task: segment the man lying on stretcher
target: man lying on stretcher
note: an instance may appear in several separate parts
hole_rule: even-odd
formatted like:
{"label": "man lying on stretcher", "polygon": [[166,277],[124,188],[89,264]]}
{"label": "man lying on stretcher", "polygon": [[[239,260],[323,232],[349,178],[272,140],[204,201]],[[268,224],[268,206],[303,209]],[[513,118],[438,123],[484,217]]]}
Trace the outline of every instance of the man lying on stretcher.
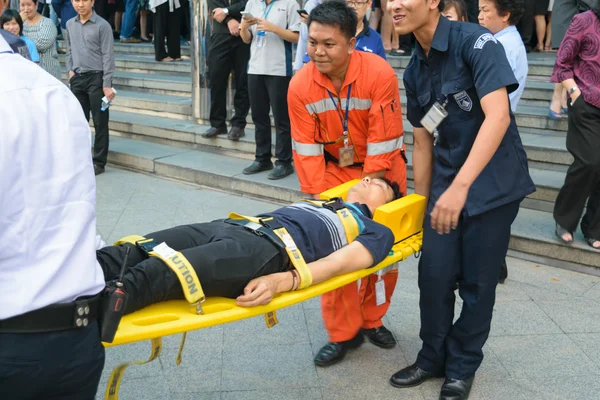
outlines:
{"label": "man lying on stretcher", "polygon": [[[212,222],[180,226],[146,235],[158,244],[164,242],[171,248],[182,253],[194,268],[207,297],[217,296],[237,299],[237,304],[241,306],[252,306],[269,303],[275,294],[296,289],[300,283],[280,240],[269,229],[263,228],[260,233],[240,225],[238,221],[220,219]],[[327,208],[301,201],[260,216],[272,217],[287,230],[303,256],[312,274],[312,284],[319,283],[339,275],[370,267],[380,262],[387,256],[393,245],[394,237],[390,229],[372,220],[372,214],[376,208],[401,196],[397,184],[381,179],[365,178],[348,190],[345,206],[356,220],[359,234],[349,246],[341,220],[335,212]],[[124,288],[128,295],[125,313],[130,313],[157,302],[184,298],[181,284],[176,275],[160,258],[147,256],[145,252],[133,244],[123,244],[118,246],[108,246],[97,251],[97,259],[102,267],[106,282],[116,279],[123,264],[127,248],[131,248],[123,277]]]}

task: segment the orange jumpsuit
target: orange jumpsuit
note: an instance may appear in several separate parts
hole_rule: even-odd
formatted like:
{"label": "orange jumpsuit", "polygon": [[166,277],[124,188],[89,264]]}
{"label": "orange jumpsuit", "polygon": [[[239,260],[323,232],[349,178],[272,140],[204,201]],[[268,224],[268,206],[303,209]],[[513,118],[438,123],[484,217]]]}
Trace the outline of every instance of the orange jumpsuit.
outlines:
{"label": "orange jumpsuit", "polygon": [[[404,154],[402,118],[397,77],[387,61],[375,54],[353,51],[341,90],[338,94],[329,78],[318,71],[311,61],[293,77],[288,90],[288,104],[291,126],[294,163],[302,192],[309,194],[317,194],[350,180],[361,178],[367,174],[385,170],[385,177],[398,183],[402,191],[406,194],[406,166]],[[387,311],[397,280],[397,269],[384,274],[386,301],[383,305],[376,306],[375,282],[380,278],[376,274],[325,294],[321,297],[322,315],[331,342],[345,341],[354,337],[361,328],[375,328],[383,325],[381,320]],[[338,164],[340,148],[344,147],[343,123],[347,109],[348,145],[354,147],[354,165],[342,167]]]}

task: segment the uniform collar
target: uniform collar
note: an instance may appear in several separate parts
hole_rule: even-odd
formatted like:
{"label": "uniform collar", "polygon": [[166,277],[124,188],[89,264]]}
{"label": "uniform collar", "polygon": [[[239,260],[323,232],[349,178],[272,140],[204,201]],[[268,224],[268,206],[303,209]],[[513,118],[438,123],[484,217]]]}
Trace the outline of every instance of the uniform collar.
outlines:
{"label": "uniform collar", "polygon": [[498,32],[493,36],[497,38],[513,32],[517,32],[517,28],[513,25],[511,25]]}
{"label": "uniform collar", "polygon": [[[437,27],[431,44],[431,48],[441,52],[445,52],[448,48],[448,44],[450,33],[451,21],[441,15],[440,16]],[[417,56],[422,60],[426,60],[426,58],[422,48],[417,40],[416,48],[415,48]]]}
{"label": "uniform collar", "polygon": [[[4,38],[3,33],[1,34],[0,35],[0,53],[14,53],[14,52],[12,48]],[[9,34],[8,32],[5,33]]]}
{"label": "uniform collar", "polygon": [[366,18],[366,15],[363,20],[364,26],[363,25],[363,29],[356,37],[356,39],[358,39],[364,36],[369,36],[370,34],[370,30],[369,23]]}
{"label": "uniform collar", "polygon": [[[340,93],[344,92],[344,88],[345,88],[350,84],[357,80],[360,73],[362,63],[362,59],[359,51],[355,49],[351,56],[350,61],[343,84],[342,85]],[[314,78],[315,82],[327,89],[333,93],[337,93],[331,81],[327,75],[319,72],[313,63],[314,74]]]}
{"label": "uniform collar", "polygon": [[[92,10],[92,14],[88,20],[86,22],[96,23],[97,17],[97,15],[94,10]],[[80,16],[78,13],[76,17],[75,17],[77,21],[80,21]]]}
{"label": "uniform collar", "polygon": [[370,210],[367,205],[358,202],[352,203],[345,202],[345,205],[350,207],[353,210],[358,212],[367,218],[372,219],[372,215]]}

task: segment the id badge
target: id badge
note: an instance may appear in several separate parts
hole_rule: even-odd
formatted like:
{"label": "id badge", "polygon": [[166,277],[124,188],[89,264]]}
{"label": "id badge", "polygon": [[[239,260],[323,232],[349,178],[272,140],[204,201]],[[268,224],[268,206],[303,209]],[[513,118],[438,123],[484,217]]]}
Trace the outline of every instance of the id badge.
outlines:
{"label": "id badge", "polygon": [[349,166],[354,164],[354,150],[353,146],[345,146],[347,147],[340,148],[339,151],[339,165],[340,167],[344,167]]}
{"label": "id badge", "polygon": [[421,123],[425,129],[432,134],[436,129],[439,125],[448,115],[447,111],[437,101],[422,119]]}
{"label": "id badge", "polygon": [[385,281],[381,279],[381,276],[378,277],[380,278],[376,281],[375,285],[376,299],[376,306],[378,306],[383,305],[386,301],[385,285]]}

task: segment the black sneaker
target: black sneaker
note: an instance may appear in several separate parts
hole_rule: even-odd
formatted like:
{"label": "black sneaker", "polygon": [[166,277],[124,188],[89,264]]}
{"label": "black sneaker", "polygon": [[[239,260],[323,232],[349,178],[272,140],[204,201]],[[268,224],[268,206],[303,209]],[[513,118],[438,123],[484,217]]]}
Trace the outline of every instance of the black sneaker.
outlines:
{"label": "black sneaker", "polygon": [[248,175],[252,174],[273,169],[273,165],[271,161],[264,162],[254,161],[251,165],[243,170],[243,174]]}
{"label": "black sneaker", "polygon": [[268,175],[268,179],[272,180],[276,180],[284,178],[294,173],[294,167],[290,164],[286,165],[276,165],[273,171]]}

